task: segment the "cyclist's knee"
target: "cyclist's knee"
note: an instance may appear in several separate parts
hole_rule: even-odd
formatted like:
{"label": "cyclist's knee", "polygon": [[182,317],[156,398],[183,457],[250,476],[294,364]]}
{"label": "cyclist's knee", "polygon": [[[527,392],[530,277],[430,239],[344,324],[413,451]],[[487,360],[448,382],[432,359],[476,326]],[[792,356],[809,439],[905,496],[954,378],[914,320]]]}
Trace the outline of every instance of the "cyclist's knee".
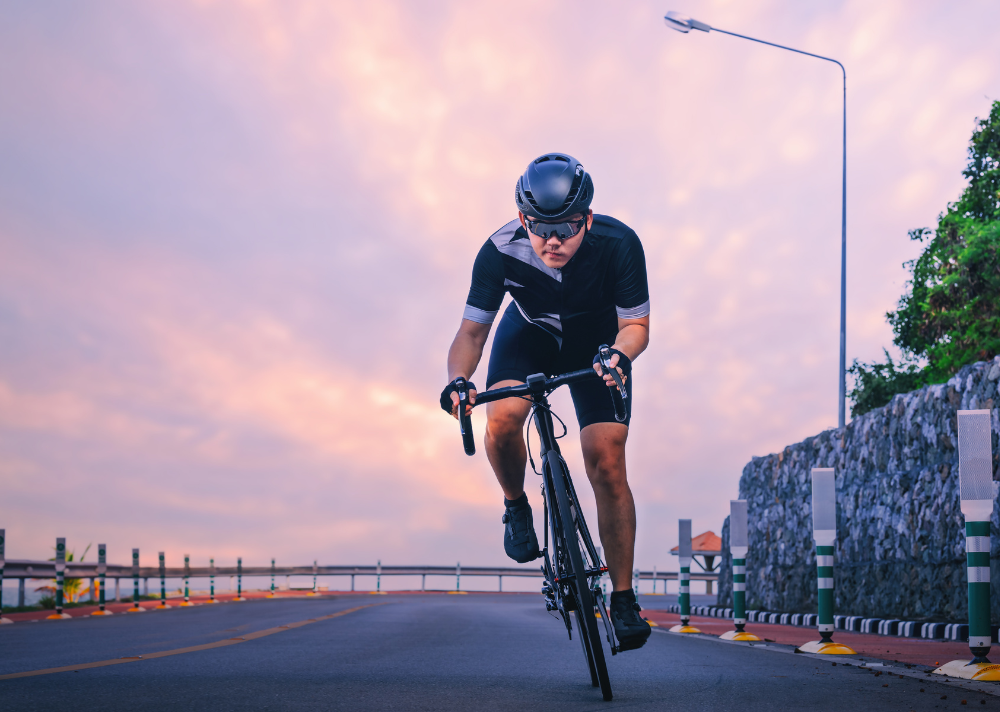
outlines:
{"label": "cyclist's knee", "polygon": [[527,414],[522,412],[518,409],[508,408],[497,408],[488,410],[487,425],[487,438],[496,442],[503,442],[513,439],[521,439],[521,433]]}
{"label": "cyclist's knee", "polygon": [[581,434],[583,452],[589,478],[594,486],[614,494],[620,491],[623,495],[628,489],[625,462],[625,442],[627,435],[627,428],[617,424],[602,423],[587,426]]}

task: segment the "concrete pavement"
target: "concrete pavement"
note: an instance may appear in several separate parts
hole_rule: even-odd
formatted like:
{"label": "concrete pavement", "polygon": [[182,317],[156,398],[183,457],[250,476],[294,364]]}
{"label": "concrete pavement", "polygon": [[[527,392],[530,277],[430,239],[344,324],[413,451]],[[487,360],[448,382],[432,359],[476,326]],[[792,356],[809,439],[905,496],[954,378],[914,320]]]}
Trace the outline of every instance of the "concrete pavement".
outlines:
{"label": "concrete pavement", "polygon": [[[359,595],[262,600],[99,618],[19,624],[0,628],[0,675],[129,658],[126,663],[0,681],[0,705],[5,710],[47,710],[66,705],[78,710],[121,708],[244,710],[328,709],[335,710],[587,710],[608,708],[710,710],[840,710],[857,709],[942,710],[952,708],[1000,709],[1000,699],[912,675],[901,678],[884,668],[875,672],[818,658],[657,632],[643,649],[608,658],[615,700],[607,704],[590,684],[580,644],[566,639],[561,623],[545,612],[539,595],[509,594]],[[362,607],[370,607],[296,627],[280,627]],[[157,651],[176,651],[168,657],[148,658]]]}

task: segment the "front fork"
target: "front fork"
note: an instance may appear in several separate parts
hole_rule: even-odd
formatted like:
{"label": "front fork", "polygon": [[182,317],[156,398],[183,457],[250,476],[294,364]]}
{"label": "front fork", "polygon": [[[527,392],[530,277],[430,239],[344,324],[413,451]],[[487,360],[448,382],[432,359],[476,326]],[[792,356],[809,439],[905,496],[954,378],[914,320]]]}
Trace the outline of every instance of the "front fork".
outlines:
{"label": "front fork", "polygon": [[[555,443],[544,436],[552,433],[552,424],[547,412],[539,413],[537,409],[534,415],[541,442],[543,484],[542,488],[544,520],[543,574],[545,578],[541,591],[545,598],[547,611],[558,610],[566,626],[568,635],[572,639],[571,611],[575,609],[576,602],[568,595],[569,585],[558,583],[556,573],[565,571],[566,565],[554,535],[553,540],[554,557],[550,557],[549,530],[556,531],[558,526],[556,512],[547,506],[552,486],[560,486],[554,480],[548,457],[557,457],[561,461],[564,471],[569,472]],[[606,570],[595,548],[585,523],[579,515],[579,501],[571,480],[567,479],[566,486],[573,511],[577,513],[578,521],[573,522],[573,531],[578,532],[585,565],[590,565],[591,570],[599,571]],[[599,614],[604,624],[607,640],[613,656],[621,650],[608,611],[604,594],[599,585],[601,574],[589,577],[585,583],[590,589],[594,601],[595,613]]]}

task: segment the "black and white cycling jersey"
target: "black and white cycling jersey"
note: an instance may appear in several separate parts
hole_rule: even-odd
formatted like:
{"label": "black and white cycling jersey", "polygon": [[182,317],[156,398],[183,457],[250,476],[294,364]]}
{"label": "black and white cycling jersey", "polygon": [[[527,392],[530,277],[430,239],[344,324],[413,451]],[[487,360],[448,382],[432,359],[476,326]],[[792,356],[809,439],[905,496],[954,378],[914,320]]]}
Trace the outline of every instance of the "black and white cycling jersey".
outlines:
{"label": "black and white cycling jersey", "polygon": [[476,257],[464,318],[478,323],[493,324],[505,293],[510,292],[514,304],[524,318],[548,332],[562,349],[565,340],[576,341],[586,334],[590,342],[596,334],[609,335],[611,344],[617,331],[617,319],[636,319],[649,315],[650,307],[644,252],[639,238],[631,228],[611,217],[595,214],[592,228],[588,230],[578,251],[562,269],[547,267],[534,251],[527,233],[517,218],[506,224],[486,241]]}

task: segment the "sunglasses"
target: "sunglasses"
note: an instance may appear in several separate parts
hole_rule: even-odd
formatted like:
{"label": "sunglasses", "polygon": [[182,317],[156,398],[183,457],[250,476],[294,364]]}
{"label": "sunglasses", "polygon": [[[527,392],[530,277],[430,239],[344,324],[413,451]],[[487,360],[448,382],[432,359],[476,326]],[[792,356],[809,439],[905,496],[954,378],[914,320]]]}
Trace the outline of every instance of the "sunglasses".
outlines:
{"label": "sunglasses", "polygon": [[543,239],[547,240],[554,236],[561,241],[563,241],[577,234],[583,228],[587,221],[586,217],[573,221],[553,223],[544,222],[526,219],[525,221],[528,229],[531,233]]}

